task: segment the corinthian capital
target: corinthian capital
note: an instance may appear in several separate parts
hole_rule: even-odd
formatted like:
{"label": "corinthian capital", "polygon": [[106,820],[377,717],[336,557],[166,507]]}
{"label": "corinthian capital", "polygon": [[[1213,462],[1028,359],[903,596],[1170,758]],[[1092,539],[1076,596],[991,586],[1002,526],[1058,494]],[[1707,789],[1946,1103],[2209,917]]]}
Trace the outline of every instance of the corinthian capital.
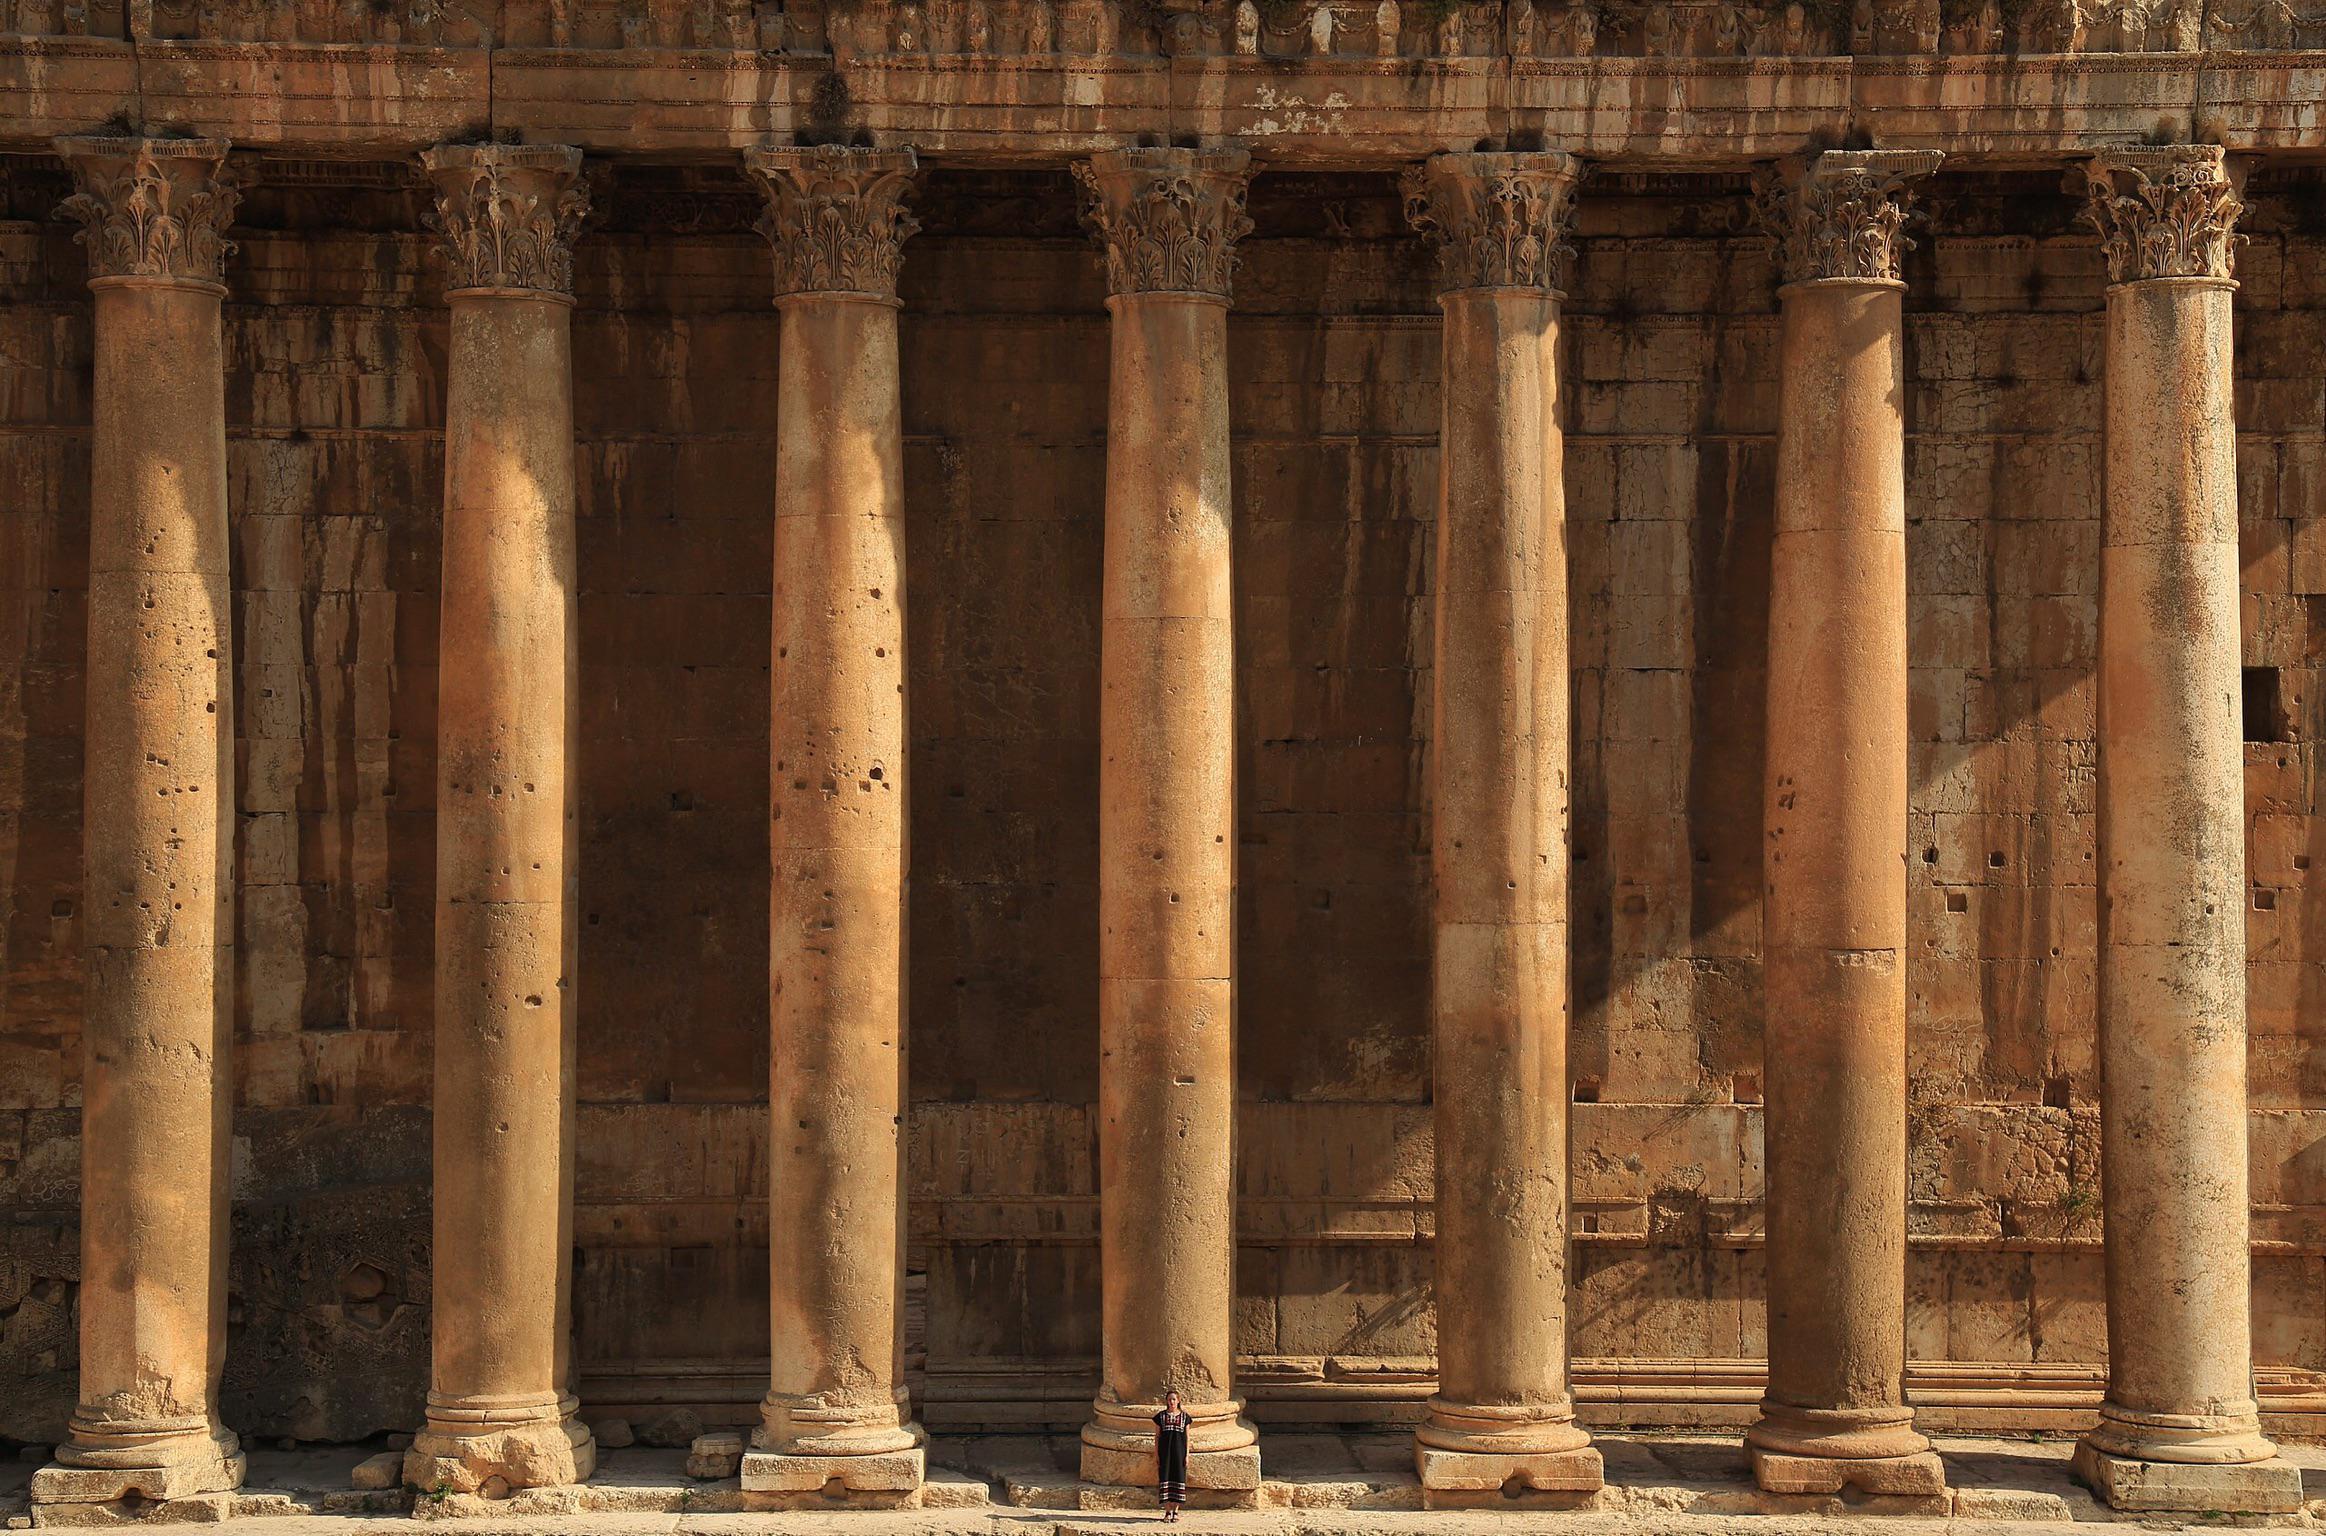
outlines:
{"label": "corinthian capital", "polygon": [[1581,164],[1574,156],[1557,152],[1525,153],[1445,152],[1407,170],[1402,183],[1407,217],[1439,249],[1442,288],[1448,291],[1472,288],[1532,288],[1557,293],[1572,253],[1568,243]]}
{"label": "corinthian capital", "polygon": [[777,298],[806,293],[844,293],[894,301],[903,243],[920,228],[903,202],[912,189],[918,161],[910,149],[884,150],[827,145],[795,148],[764,147],[745,151],[746,169],[760,181],[769,205],[758,226],[774,248]]}
{"label": "corinthian capital", "polygon": [[1241,149],[1126,148],[1103,152],[1073,169],[1085,193],[1087,219],[1103,245],[1110,293],[1118,295],[1157,292],[1194,293],[1227,300],[1237,260],[1236,243],[1254,227],[1245,213],[1250,155]]}
{"label": "corinthian capital", "polygon": [[235,247],[225,237],[240,196],[223,166],[228,145],[222,140],[88,136],[57,139],[54,147],[73,174],[77,189],[59,208],[84,226],[77,237],[86,249],[91,281],[136,279],[221,286],[223,260]]}
{"label": "corinthian capital", "polygon": [[588,193],[579,176],[582,158],[578,149],[554,145],[440,144],[422,155],[422,164],[437,193],[429,225],[438,234],[450,265],[449,290],[522,290],[570,297],[572,289],[571,245],[588,210]]}
{"label": "corinthian capital", "polygon": [[2113,283],[2163,278],[2230,278],[2233,274],[2235,223],[2243,208],[2221,147],[2206,145],[2122,147],[2094,155],[2085,168],[2087,196],[2083,217],[2099,233]]}
{"label": "corinthian capital", "polygon": [[1917,199],[1906,183],[1934,172],[1943,157],[1936,151],[1863,151],[1824,151],[1813,156],[1790,177],[1774,171],[1764,173],[1756,193],[1761,222],[1777,238],[1785,282],[1826,280],[1897,281],[1901,255],[1914,244],[1903,231]]}

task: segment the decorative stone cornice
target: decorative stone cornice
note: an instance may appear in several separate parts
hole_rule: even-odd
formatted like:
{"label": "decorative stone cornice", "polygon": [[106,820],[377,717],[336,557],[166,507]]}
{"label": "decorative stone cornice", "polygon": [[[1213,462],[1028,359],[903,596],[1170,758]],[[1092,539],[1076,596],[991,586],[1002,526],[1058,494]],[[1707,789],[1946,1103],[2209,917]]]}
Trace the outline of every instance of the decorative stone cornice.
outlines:
{"label": "decorative stone cornice", "polygon": [[1103,152],[1073,167],[1084,192],[1086,219],[1103,245],[1110,294],[1120,295],[1161,292],[1191,293],[1228,300],[1238,259],[1236,243],[1254,227],[1246,212],[1250,156],[1242,149],[1125,148]]}
{"label": "decorative stone cornice", "polygon": [[1478,288],[1532,288],[1558,293],[1573,253],[1568,241],[1582,165],[1574,156],[1559,152],[1515,153],[1445,152],[1407,170],[1402,182],[1407,218],[1439,249],[1442,290]]}
{"label": "decorative stone cornice", "polygon": [[1760,175],[1755,207],[1765,228],[1777,239],[1784,280],[1789,283],[1824,280],[1897,281],[1902,254],[1914,244],[1903,230],[1917,199],[1906,183],[1934,172],[1943,158],[1938,151],[1822,151],[1787,172],[1770,167]]}
{"label": "decorative stone cornice", "polygon": [[2112,282],[2120,283],[2163,278],[2232,278],[2235,245],[2243,239],[2233,228],[2243,208],[2222,147],[2209,145],[2124,147],[2095,154],[2085,167],[2087,199],[2082,216],[2100,235]]}
{"label": "decorative stone cornice", "polygon": [[763,147],[745,151],[746,170],[760,181],[768,206],[757,226],[774,248],[776,298],[806,293],[856,294],[894,302],[903,244],[920,226],[903,201],[913,189],[918,160],[910,149],[885,150],[823,145],[797,148]]}
{"label": "decorative stone cornice", "polygon": [[572,290],[571,245],[589,208],[589,195],[580,177],[582,158],[580,150],[559,145],[440,144],[420,157],[437,196],[427,223],[439,236],[450,266],[449,290],[521,290],[570,297]]}
{"label": "decorative stone cornice", "polygon": [[56,139],[54,148],[70,169],[78,190],[59,205],[60,212],[79,221],[91,281],[142,280],[223,287],[223,260],[235,247],[226,237],[240,195],[224,165],[228,146],[224,140],[85,136]]}

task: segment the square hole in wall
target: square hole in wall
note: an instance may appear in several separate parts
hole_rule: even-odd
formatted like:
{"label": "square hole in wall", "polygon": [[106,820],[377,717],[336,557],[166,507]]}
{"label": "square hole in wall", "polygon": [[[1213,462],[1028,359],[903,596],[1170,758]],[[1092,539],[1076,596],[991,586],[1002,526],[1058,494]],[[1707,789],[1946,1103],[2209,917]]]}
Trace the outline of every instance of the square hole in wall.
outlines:
{"label": "square hole in wall", "polygon": [[2242,672],[2242,715],[2244,740],[2257,743],[2283,743],[2291,740],[2290,725],[2284,700],[2280,669],[2273,667],[2247,667]]}

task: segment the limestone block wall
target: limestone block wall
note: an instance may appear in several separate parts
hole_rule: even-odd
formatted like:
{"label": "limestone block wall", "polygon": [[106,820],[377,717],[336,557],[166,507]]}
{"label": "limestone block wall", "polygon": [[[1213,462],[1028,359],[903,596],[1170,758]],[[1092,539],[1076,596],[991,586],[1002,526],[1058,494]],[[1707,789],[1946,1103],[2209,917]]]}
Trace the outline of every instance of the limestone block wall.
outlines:
{"label": "limestone block wall", "polygon": [[[431,896],[444,347],[440,274],[402,168],[260,162],[226,308],[241,810],[233,1342],[227,1416],[240,1428],[304,1439],[413,1427],[427,1381]],[[1428,269],[1385,174],[1264,174],[1230,326],[1241,688],[1239,1349],[1256,1415],[1279,1423],[1410,1419],[1429,1388],[1428,842],[1426,773],[1439,330]],[[1563,360],[1573,567],[1577,1377],[1588,1417],[1742,1420],[1762,1349],[1758,980],[1762,718],[1777,326],[1767,243],[1750,231],[1742,176],[1602,177],[1585,192]],[[1086,1415],[1098,1342],[1095,1155],[1097,628],[1106,394],[1103,282],[1060,174],[936,172],[907,252],[903,336],[913,791],[911,1227],[927,1422],[936,1427],[1072,1423]],[[768,593],[776,326],[754,193],[726,171],[621,169],[581,244],[574,318],[581,624],[580,1173],[575,1232],[582,1391],[592,1407],[687,1402],[736,1421],[764,1387]],[[2055,175],[1941,175],[1935,223],[1907,266],[1915,1387],[1962,1422],[2037,1422],[2074,1409],[2102,1349],[2095,1048],[2091,674],[2095,656],[2102,268]],[[89,313],[70,234],[48,219],[62,175],[29,156],[0,176],[0,1437],[50,1440],[73,1399]],[[2326,891],[2311,746],[2326,647],[2326,233],[2304,228],[2316,189],[2256,178],[2236,300],[2251,830],[2252,1119],[2257,1354],[2266,1412],[2306,1413],[2307,1373],[2326,1372]]]}

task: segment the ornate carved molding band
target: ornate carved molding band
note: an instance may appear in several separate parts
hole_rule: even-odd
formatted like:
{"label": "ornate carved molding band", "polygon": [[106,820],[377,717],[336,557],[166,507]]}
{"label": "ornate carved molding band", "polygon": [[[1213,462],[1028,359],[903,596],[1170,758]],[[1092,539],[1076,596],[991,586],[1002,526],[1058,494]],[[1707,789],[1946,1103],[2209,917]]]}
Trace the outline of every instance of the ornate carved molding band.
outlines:
{"label": "ornate carved molding band", "polygon": [[910,149],[886,150],[827,145],[797,148],[763,147],[745,151],[746,170],[760,181],[769,206],[757,226],[774,248],[776,298],[805,293],[851,293],[894,302],[903,243],[919,229],[919,223],[902,203],[913,187],[918,162]]}
{"label": "ornate carved molding band", "polygon": [[1073,168],[1084,191],[1087,220],[1103,245],[1110,294],[1177,292],[1229,299],[1238,258],[1235,244],[1254,227],[1246,212],[1250,155],[1241,149],[1127,148],[1104,152]]}
{"label": "ornate carved molding band", "polygon": [[441,145],[422,154],[422,166],[437,191],[429,223],[440,239],[451,268],[448,290],[515,289],[569,297],[572,291],[571,245],[589,208],[588,191],[580,179],[581,151],[564,145]]}
{"label": "ornate carved molding band", "polygon": [[72,171],[77,191],[59,204],[59,212],[78,220],[91,281],[134,279],[223,286],[223,260],[235,247],[225,237],[240,196],[224,166],[228,145],[222,140],[87,136],[57,139],[54,149]]}
{"label": "ornate carved molding band", "polygon": [[2235,244],[2243,239],[2233,228],[2243,208],[2221,147],[2206,145],[2116,148],[2094,156],[2085,168],[2087,199],[2082,218],[2098,232],[2113,283],[2165,278],[2232,278]]}
{"label": "ornate carved molding band", "polygon": [[1573,252],[1568,242],[1582,165],[1574,156],[1558,152],[1523,153],[1447,152],[1407,170],[1402,183],[1407,218],[1439,249],[1443,290],[1511,287],[1561,291]]}
{"label": "ornate carved molding band", "polygon": [[1862,151],[1824,151],[1791,169],[1792,175],[1773,168],[1762,174],[1756,203],[1763,224],[1778,241],[1781,269],[1787,283],[1823,280],[1898,281],[1901,256],[1914,243],[1903,231],[1917,199],[1906,183],[1933,173],[1943,158],[1938,151]]}

